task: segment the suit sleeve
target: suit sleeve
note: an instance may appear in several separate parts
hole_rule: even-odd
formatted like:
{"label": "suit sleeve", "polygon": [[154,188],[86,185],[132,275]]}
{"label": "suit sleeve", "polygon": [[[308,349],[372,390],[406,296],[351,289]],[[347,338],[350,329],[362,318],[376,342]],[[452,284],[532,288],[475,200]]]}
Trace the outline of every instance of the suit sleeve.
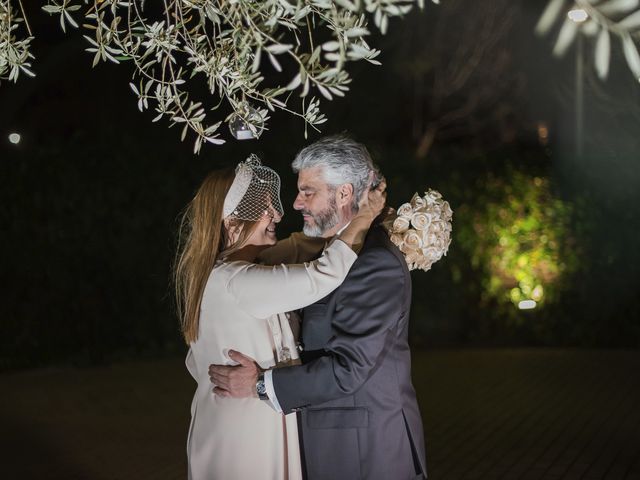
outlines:
{"label": "suit sleeve", "polygon": [[269,266],[247,263],[236,269],[227,282],[226,286],[228,291],[237,301],[239,308],[258,318],[265,318],[274,314],[302,308],[313,303],[329,294],[342,283],[357,257],[353,250],[340,240],[336,240],[328,247],[320,258],[311,262],[300,264]]}
{"label": "suit sleeve", "polygon": [[293,409],[326,402],[356,392],[370,376],[373,370],[383,359],[389,336],[395,335],[398,319],[404,314],[403,295],[406,279],[398,260],[391,252],[383,248],[376,248],[363,252],[340,289],[332,320],[332,327],[335,334],[325,349],[328,354],[304,365],[275,369],[272,376],[276,396],[285,414]]}

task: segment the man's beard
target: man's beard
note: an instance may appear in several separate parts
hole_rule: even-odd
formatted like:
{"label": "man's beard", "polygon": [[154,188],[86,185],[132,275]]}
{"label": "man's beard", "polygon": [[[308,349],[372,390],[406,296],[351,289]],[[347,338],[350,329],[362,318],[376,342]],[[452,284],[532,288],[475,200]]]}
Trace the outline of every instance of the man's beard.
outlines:
{"label": "man's beard", "polygon": [[305,223],[303,227],[303,233],[310,237],[319,237],[323,236],[325,232],[336,226],[340,220],[336,200],[332,195],[329,201],[329,207],[323,211],[313,215],[310,211],[302,211],[302,213],[313,218],[314,224]]}

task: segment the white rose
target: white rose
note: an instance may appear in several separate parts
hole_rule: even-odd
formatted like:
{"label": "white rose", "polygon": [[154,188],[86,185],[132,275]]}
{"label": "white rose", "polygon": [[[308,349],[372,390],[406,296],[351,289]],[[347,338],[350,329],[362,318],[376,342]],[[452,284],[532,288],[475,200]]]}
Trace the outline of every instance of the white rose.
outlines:
{"label": "white rose", "polygon": [[439,253],[443,251],[445,247],[445,243],[443,239],[442,238],[438,238],[436,242],[432,245],[429,246],[433,247]]}
{"label": "white rose", "polygon": [[408,218],[404,217],[399,217],[394,220],[394,222],[392,228],[393,232],[398,233],[402,233],[406,232],[409,228],[410,224],[410,220]]}
{"label": "white rose", "polygon": [[423,243],[421,235],[414,230],[409,230],[404,233],[403,240],[404,243],[409,249],[416,250],[421,248]]}
{"label": "white rose", "polygon": [[417,261],[416,268],[425,271],[431,270],[430,269],[432,265],[432,262],[424,258],[422,258],[418,263]]}
{"label": "white rose", "polygon": [[432,245],[437,241],[437,236],[429,230],[429,232],[424,232],[423,237],[423,247],[426,248]]}
{"label": "white rose", "polygon": [[453,212],[448,202],[445,201],[443,207],[443,212],[446,219],[449,220],[452,218]]}
{"label": "white rose", "polygon": [[408,264],[416,263],[420,261],[420,257],[419,252],[414,250],[409,252],[405,255],[405,259]]}
{"label": "white rose", "polygon": [[437,249],[433,247],[429,247],[422,250],[424,257],[430,261],[432,263],[440,259],[441,256]]}
{"label": "white rose", "polygon": [[439,192],[435,190],[430,189],[426,192],[425,193],[425,197],[427,197],[433,200],[437,200],[442,198],[442,196]]}
{"label": "white rose", "polygon": [[417,212],[413,214],[411,219],[411,223],[413,227],[420,231],[423,231],[427,229],[431,223],[431,217],[429,214],[421,212]]}
{"label": "white rose", "polygon": [[437,235],[441,235],[445,230],[443,225],[441,221],[436,221],[432,222],[429,229],[430,233],[436,234]]}
{"label": "white rose", "polygon": [[397,212],[396,212],[399,217],[409,217],[411,216],[413,212],[413,208],[411,204],[409,203],[404,203],[398,208]]}
{"label": "white rose", "polygon": [[440,205],[433,204],[435,205],[430,206],[428,211],[432,216],[432,218],[437,219],[441,219],[442,217],[442,209]]}
{"label": "white rose", "polygon": [[425,200],[416,193],[415,193],[413,197],[412,198],[411,203],[414,207],[415,208],[421,208],[425,206],[426,204]]}
{"label": "white rose", "polygon": [[409,246],[405,243],[404,242],[404,238],[402,242],[398,247],[400,250],[405,256],[413,252],[415,252],[415,249]]}
{"label": "white rose", "polygon": [[403,242],[403,236],[400,234],[396,233],[392,233],[390,236],[390,239],[394,245],[395,245],[399,248],[402,246]]}

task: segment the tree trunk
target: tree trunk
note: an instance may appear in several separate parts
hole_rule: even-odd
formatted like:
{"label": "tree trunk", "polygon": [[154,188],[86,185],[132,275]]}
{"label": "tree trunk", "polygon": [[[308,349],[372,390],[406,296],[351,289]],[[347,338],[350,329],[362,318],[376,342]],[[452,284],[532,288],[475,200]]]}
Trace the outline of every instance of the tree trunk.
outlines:
{"label": "tree trunk", "polygon": [[435,138],[438,131],[438,126],[435,122],[430,122],[427,127],[426,131],[421,135],[415,155],[416,160],[421,160],[425,158],[434,144]]}

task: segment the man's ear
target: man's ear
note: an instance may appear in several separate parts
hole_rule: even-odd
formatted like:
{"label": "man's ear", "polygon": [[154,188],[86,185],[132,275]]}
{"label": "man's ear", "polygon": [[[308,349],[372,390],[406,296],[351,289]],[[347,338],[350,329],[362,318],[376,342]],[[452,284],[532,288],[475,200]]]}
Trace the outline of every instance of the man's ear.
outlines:
{"label": "man's ear", "polygon": [[347,183],[339,186],[336,193],[337,197],[337,203],[340,208],[346,205],[350,205],[353,199],[354,191],[353,184]]}

